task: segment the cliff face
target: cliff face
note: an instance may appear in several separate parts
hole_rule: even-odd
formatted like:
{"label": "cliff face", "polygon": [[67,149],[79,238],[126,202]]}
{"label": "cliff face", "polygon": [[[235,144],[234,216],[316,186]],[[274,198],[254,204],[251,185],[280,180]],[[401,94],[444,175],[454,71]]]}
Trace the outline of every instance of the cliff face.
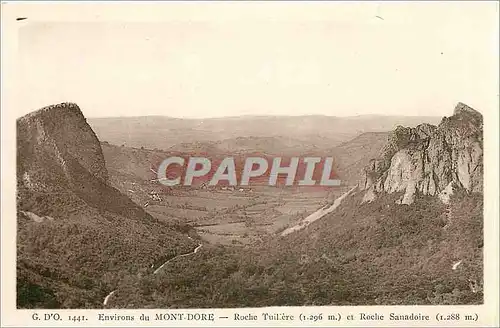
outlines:
{"label": "cliff face", "polygon": [[77,105],[72,103],[63,103],[46,107],[18,119],[17,124],[18,148],[17,156],[18,180],[22,178],[21,184],[32,190],[42,191],[48,189],[57,189],[63,187],[74,186],[76,179],[82,168],[87,171],[94,177],[104,182],[109,178],[99,141]]}
{"label": "cliff face", "polygon": [[33,211],[39,215],[65,216],[77,206],[90,207],[115,213],[130,218],[151,218],[142,208],[133,203],[130,199],[108,184],[108,175],[102,150],[100,143],[94,132],[88,124],[79,107],[71,102],[45,107],[18,119],[17,124],[17,194],[19,211]]}
{"label": "cliff face", "polygon": [[406,204],[412,204],[416,194],[429,195],[437,195],[443,192],[448,193],[455,187],[463,188],[469,192],[482,192],[483,176],[483,122],[482,115],[478,112],[464,104],[459,103],[454,110],[453,116],[444,118],[437,127],[429,124],[422,124],[414,128],[407,128],[399,126],[392,132],[378,159],[371,160],[368,166],[364,170],[364,177],[360,183],[360,187],[366,191],[363,201],[368,202],[374,200],[378,192],[405,192],[399,203]]}

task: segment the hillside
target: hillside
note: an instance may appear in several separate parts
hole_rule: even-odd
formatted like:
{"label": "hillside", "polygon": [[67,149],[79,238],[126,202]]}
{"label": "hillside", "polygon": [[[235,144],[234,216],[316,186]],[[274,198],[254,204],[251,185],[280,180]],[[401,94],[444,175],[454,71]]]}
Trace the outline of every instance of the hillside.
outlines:
{"label": "hillside", "polygon": [[[185,260],[173,262],[159,275],[142,279],[117,296],[115,307],[133,307],[137,304],[150,308],[278,306],[291,305],[413,305],[483,304],[483,194],[478,186],[482,178],[482,161],[477,147],[482,148],[482,120],[479,113],[460,103],[452,116],[443,119],[439,126],[422,126],[414,129],[398,128],[391,134],[381,152],[382,159],[375,157],[374,163],[388,162],[388,166],[377,166],[379,175],[373,177],[370,170],[363,170],[363,182],[370,178],[381,186],[394,179],[394,175],[383,173],[399,168],[398,152],[415,152],[423,157],[410,163],[416,168],[423,163],[434,163],[433,168],[445,168],[450,163],[450,181],[436,180],[435,192],[424,194],[416,187],[412,202],[401,202],[408,189],[402,188],[379,190],[373,199],[366,200],[367,184],[362,184],[333,211],[301,230],[282,237],[270,236],[252,247],[243,248],[211,246]],[[399,184],[422,186],[428,175],[405,174],[400,174]],[[446,155],[429,152],[439,140],[445,142],[451,154],[449,163]],[[467,176],[461,165],[470,168]],[[471,160],[467,165],[463,165],[464,158]],[[176,286],[184,286],[181,291]]]}
{"label": "hillside", "polygon": [[108,169],[118,174],[122,174],[125,179],[131,179],[135,181],[148,180],[156,178],[147,163],[159,163],[168,156],[179,155],[207,155],[211,157],[239,156],[254,154],[258,156],[270,155],[279,156],[295,156],[304,157],[309,156],[334,157],[334,170],[347,185],[355,185],[362,177],[364,167],[380,153],[390,134],[386,132],[368,132],[360,135],[335,147],[320,148],[311,143],[301,142],[293,138],[273,137],[241,137],[213,142],[180,143],[171,147],[167,150],[140,148],[113,145],[107,142],[101,142]]}
{"label": "hillside", "polygon": [[[294,257],[305,264],[296,268],[299,272],[318,262],[327,262],[328,272],[338,272],[339,278],[349,281],[349,285],[333,285],[332,290],[342,293],[341,299],[352,304],[475,304],[482,303],[483,265],[483,242],[482,145],[482,114],[459,102],[451,117],[445,117],[438,126],[423,124],[413,128],[399,127],[390,135],[379,156],[367,166],[360,188],[333,213],[311,225],[303,232],[289,235],[275,244],[282,249],[280,257]],[[324,294],[325,301],[335,301],[335,295]],[[401,154],[411,154],[411,160],[405,161]],[[329,283],[326,275],[324,283]]]}
{"label": "hillside", "polygon": [[177,144],[204,143],[216,142],[230,139],[245,138],[249,137],[262,138],[278,137],[289,140],[327,149],[347,141],[365,132],[371,132],[390,131],[398,125],[413,126],[423,123],[437,124],[440,118],[433,117],[380,116],[371,115],[369,116],[343,117],[325,116],[250,116],[215,118],[199,119],[185,119],[165,117],[129,117],[93,118],[89,119],[89,123],[101,141],[106,141],[112,144],[134,147],[156,148],[166,150]]}
{"label": "hillside", "polygon": [[198,152],[215,153],[230,153],[237,154],[253,152],[254,153],[284,155],[290,155],[294,154],[299,155],[305,152],[321,151],[321,147],[316,144],[322,145],[324,149],[325,140],[318,137],[314,138],[310,136],[307,141],[303,140],[299,140],[291,137],[274,136],[270,137],[259,137],[250,136],[246,137],[238,137],[209,142],[204,142],[182,143],[171,146],[168,150],[174,151],[198,153]]}
{"label": "hillside", "polygon": [[18,308],[98,307],[106,294],[131,276],[145,273],[151,265],[159,265],[164,259],[196,246],[195,242],[190,240],[179,231],[180,227],[169,226],[156,220],[119,191],[108,184],[109,176],[99,142],[76,104],[64,103],[53,106],[49,106],[18,119],[17,124],[18,147],[17,152],[17,189],[18,231],[17,274]]}
{"label": "hillside", "polygon": [[[445,206],[436,198],[421,198],[410,206],[394,205],[400,194],[386,195],[373,202],[360,205],[363,196],[359,192],[351,197],[334,213],[312,224],[304,230],[281,238],[271,238],[255,249],[211,248],[186,260],[172,263],[161,275],[144,279],[117,298],[116,307],[130,308],[134,303],[149,308],[167,307],[182,308],[336,305],[432,305],[483,304],[483,264],[483,235],[482,198],[480,194],[469,195],[460,192],[453,195],[449,205]],[[175,286],[186,286],[180,292]]]}
{"label": "hillside", "polygon": [[338,172],[341,179],[350,185],[355,185],[361,179],[363,172],[363,168],[368,165],[371,159],[375,158],[386,144],[389,134],[388,132],[368,132],[360,135],[329,150],[323,151],[326,153],[330,153],[333,157],[336,163],[336,171]]}

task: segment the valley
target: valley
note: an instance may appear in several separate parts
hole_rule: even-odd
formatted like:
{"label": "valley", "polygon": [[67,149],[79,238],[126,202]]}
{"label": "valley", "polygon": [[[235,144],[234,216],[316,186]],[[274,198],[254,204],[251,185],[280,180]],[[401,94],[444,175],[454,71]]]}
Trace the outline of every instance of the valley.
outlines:
{"label": "valley", "polygon": [[[345,131],[333,137],[326,133],[320,148],[306,131],[296,136],[313,146],[304,148],[302,143],[293,141],[283,153],[283,137],[258,135],[257,140],[222,133],[214,143],[225,147],[214,147],[194,141],[161,148],[136,147],[108,141],[93,131],[77,105],[65,103],[44,108],[18,120],[18,308],[184,308],[340,305],[482,304],[482,118],[479,113],[463,104],[458,104],[453,115],[436,126],[425,124],[376,132],[370,127],[341,142]],[[155,167],[167,157],[182,153],[180,149],[190,149],[189,155],[225,155],[229,150],[243,156],[262,151],[268,156],[301,153],[335,157],[334,168],[343,184],[325,188],[253,185],[242,188],[225,186],[165,186],[158,182]],[[242,132],[251,133],[252,123]],[[150,129],[158,122],[148,120]],[[124,135],[115,133],[115,142]],[[177,122],[179,127],[192,122]],[[268,142],[276,137],[279,142]]]}
{"label": "valley", "polygon": [[191,226],[202,239],[212,244],[235,245],[249,245],[260,242],[264,236],[273,235],[285,229],[320,208],[333,202],[347,187],[326,188],[310,190],[306,187],[251,186],[247,188],[229,187],[212,187],[208,189],[185,187],[165,187],[156,181],[154,171],[146,171],[143,166],[127,165],[125,159],[130,163],[138,163],[142,161],[156,161],[163,156],[168,156],[168,152],[159,152],[152,150],[121,147],[103,143],[102,147],[110,175],[110,181],[115,187],[145,209],[150,215],[164,222],[178,222]]}

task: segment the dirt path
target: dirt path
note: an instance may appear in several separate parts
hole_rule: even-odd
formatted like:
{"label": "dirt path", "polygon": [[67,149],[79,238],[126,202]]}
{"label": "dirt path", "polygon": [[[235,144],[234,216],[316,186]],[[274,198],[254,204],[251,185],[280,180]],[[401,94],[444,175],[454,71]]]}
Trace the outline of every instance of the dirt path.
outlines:
{"label": "dirt path", "polygon": [[[165,262],[158,268],[153,272],[153,274],[157,274],[165,265],[178,258],[185,257],[195,254],[200,250],[203,245],[200,243],[194,250],[188,253],[178,255]],[[106,296],[103,302],[103,306],[107,305],[111,297],[117,290],[113,290]],[[187,237],[192,240],[194,240],[189,236]]]}
{"label": "dirt path", "polygon": [[111,292],[105,297],[105,298],[103,302],[103,305],[106,306],[108,302],[110,297],[117,291],[115,290]]}
{"label": "dirt path", "polygon": [[191,252],[187,253],[176,256],[162,264],[162,265],[153,272],[153,274],[157,274],[165,265],[176,259],[181,257],[185,257],[191,255],[196,254],[202,246],[202,244],[200,244]]}
{"label": "dirt path", "polygon": [[332,212],[341,204],[343,200],[353,192],[358,186],[355,186],[341,196],[337,198],[331,206],[327,208],[321,208],[300,221],[298,224],[285,230],[281,234],[281,236],[285,236],[296,231],[298,231],[304,228],[311,223],[315,221],[320,219],[326,215]]}

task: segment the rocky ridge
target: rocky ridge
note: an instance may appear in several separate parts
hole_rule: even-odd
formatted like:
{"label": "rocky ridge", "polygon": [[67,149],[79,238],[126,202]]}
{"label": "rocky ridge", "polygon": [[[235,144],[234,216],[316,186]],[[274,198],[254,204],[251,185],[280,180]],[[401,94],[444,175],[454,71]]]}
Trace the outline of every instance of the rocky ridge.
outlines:
{"label": "rocky ridge", "polygon": [[390,135],[386,144],[377,159],[373,159],[364,169],[364,176],[359,184],[360,188],[366,191],[362,202],[369,202],[374,200],[378,193],[405,192],[398,203],[412,205],[416,194],[436,196],[445,191],[449,193],[455,188],[462,188],[469,192],[482,192],[483,176],[483,119],[481,113],[462,103],[458,103],[452,116],[443,118],[440,125],[422,124],[412,128],[398,126]]}

